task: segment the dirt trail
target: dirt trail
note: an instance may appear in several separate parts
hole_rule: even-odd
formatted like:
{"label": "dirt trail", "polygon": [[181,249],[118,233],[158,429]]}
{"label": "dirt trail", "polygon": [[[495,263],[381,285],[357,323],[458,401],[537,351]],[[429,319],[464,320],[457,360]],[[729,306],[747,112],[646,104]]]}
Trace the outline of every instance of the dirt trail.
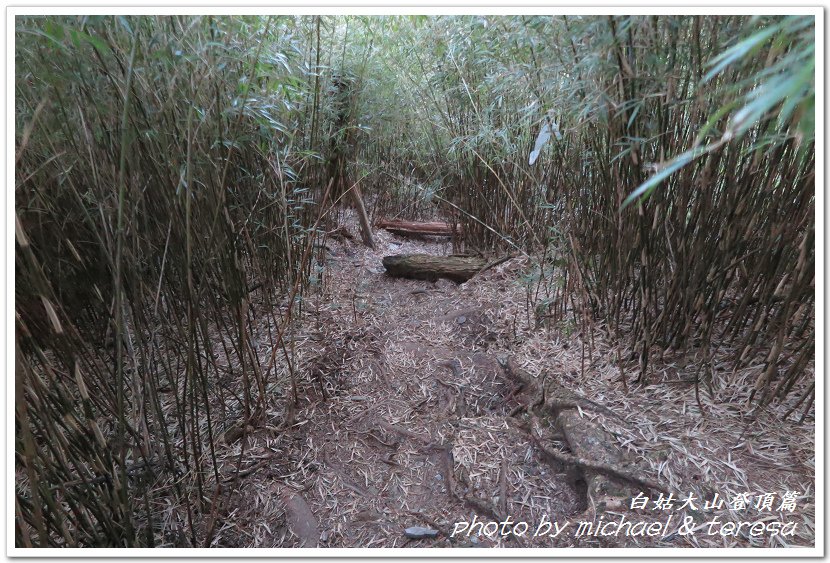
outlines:
{"label": "dirt trail", "polygon": [[[324,345],[317,362],[322,371],[340,362],[342,373],[320,373],[329,386],[329,398],[311,403],[299,416],[309,421],[305,446],[314,453],[317,470],[306,497],[324,532],[326,546],[492,545],[485,536],[449,543],[446,537],[455,522],[476,518],[489,520],[508,515],[536,522],[543,512],[551,517],[569,515],[579,508],[573,490],[540,459],[506,418],[517,402],[505,400],[513,385],[506,381],[490,349],[497,340],[497,322],[489,305],[454,283],[443,280],[436,283],[389,278],[380,263],[384,254],[422,252],[439,255],[452,252],[445,242],[412,242],[381,232],[374,252],[342,246],[334,249],[330,299],[325,325],[338,328],[339,338]],[[407,540],[402,531],[409,526],[423,526],[441,530],[439,539]],[[511,499],[503,515],[499,511],[504,487]]]}
{"label": "dirt trail", "polygon": [[[216,535],[220,544],[286,548],[305,544],[290,531],[284,507],[288,500],[300,495],[314,515],[323,547],[360,547],[533,545],[528,539],[492,541],[482,534],[452,541],[447,538],[456,521],[495,520],[508,516],[536,523],[541,517],[565,517],[583,509],[563,470],[560,475],[542,460],[506,415],[520,402],[508,397],[515,385],[500,371],[494,350],[515,319],[499,319],[495,305],[468,288],[442,279],[435,283],[387,277],[380,260],[387,254],[419,252],[441,255],[453,252],[447,242],[415,242],[379,231],[374,252],[348,241],[328,243],[323,296],[307,307],[316,327],[295,345],[304,367],[296,427],[276,439],[255,435],[249,450],[254,460],[264,452],[281,452],[274,463],[245,479],[230,523]],[[438,538],[417,540],[406,538],[404,530],[414,525],[439,530]],[[234,540],[231,527],[246,534]],[[567,545],[547,539],[538,545]],[[501,270],[497,267],[487,275],[499,277]]]}
{"label": "dirt trail", "polygon": [[[490,539],[484,535],[449,539],[455,521],[493,521],[506,517],[531,523],[590,515],[573,470],[548,464],[531,444],[517,417],[509,416],[522,400],[495,360],[504,353],[514,354],[532,373],[555,373],[567,385],[635,421],[630,427],[612,427],[618,445],[640,468],[680,491],[686,483],[703,484],[722,493],[751,490],[758,482],[782,490],[812,481],[811,429],[802,427],[803,436],[789,449],[785,468],[772,463],[759,470],[751,454],[791,442],[793,430],[785,428],[750,439],[749,453],[734,447],[740,418],[736,410],[713,402],[706,417],[701,417],[691,388],[675,385],[644,386],[628,396],[620,388],[613,350],[597,335],[590,358],[583,360],[580,335],[535,329],[529,319],[518,279],[521,265],[511,260],[462,285],[389,278],[380,262],[385,254],[420,252],[441,255],[453,252],[447,243],[411,241],[382,231],[376,234],[376,251],[345,241],[328,241],[322,293],[306,302],[306,331],[295,341],[301,404],[291,431],[272,436],[266,431],[253,434],[248,452],[252,460],[268,459],[267,465],[244,478],[229,515],[217,530],[214,545],[276,547],[319,546],[330,547],[546,547],[637,546],[637,540],[602,543],[599,539],[560,537]],[[403,534],[411,525],[438,529],[438,538],[413,540]],[[681,547],[697,541],[676,537],[647,544]],[[665,377],[680,377],[679,363],[668,357]],[[814,506],[811,494],[805,497],[804,520],[809,523]],[[807,528],[796,543],[810,542],[811,531]],[[583,364],[593,377],[580,377]]]}

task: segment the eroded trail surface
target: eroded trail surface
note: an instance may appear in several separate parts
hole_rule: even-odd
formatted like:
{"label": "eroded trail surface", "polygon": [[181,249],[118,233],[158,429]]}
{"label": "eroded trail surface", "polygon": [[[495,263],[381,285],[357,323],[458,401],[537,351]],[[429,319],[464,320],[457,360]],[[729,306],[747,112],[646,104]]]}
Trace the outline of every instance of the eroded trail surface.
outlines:
{"label": "eroded trail surface", "polygon": [[[574,490],[535,454],[520,433],[508,423],[507,415],[518,403],[506,398],[514,386],[503,374],[493,354],[506,326],[490,296],[486,300],[471,288],[443,280],[436,283],[389,278],[380,263],[384,254],[422,252],[441,255],[452,251],[446,244],[408,241],[380,233],[376,252],[345,246],[333,249],[340,268],[332,268],[334,279],[329,280],[333,293],[320,327],[333,329],[322,342],[315,363],[330,396],[309,405],[299,416],[308,420],[305,447],[314,452],[316,469],[306,496],[329,546],[482,545],[493,543],[486,536],[473,536],[449,543],[447,537],[457,521],[498,520],[503,515],[535,522],[543,515],[564,517],[578,509]],[[402,532],[413,525],[439,530],[439,538],[412,541]]]}
{"label": "eroded trail surface", "polygon": [[[686,385],[655,385],[627,395],[619,387],[619,369],[613,363],[614,352],[597,336],[589,358],[574,331],[539,329],[528,315],[525,292],[519,281],[522,260],[511,260],[461,285],[389,278],[380,261],[387,254],[422,252],[438,255],[452,253],[446,242],[415,242],[379,231],[374,252],[349,241],[329,241],[323,294],[307,302],[310,319],[303,337],[296,339],[301,403],[291,431],[272,439],[267,432],[253,434],[248,452],[253,459],[270,457],[266,466],[244,477],[232,512],[217,532],[216,544],[230,546],[287,547],[319,545],[333,547],[535,547],[655,545],[672,546],[709,545],[708,541],[674,537],[666,539],[616,539],[557,537],[490,538],[482,534],[449,538],[456,522],[522,520],[534,527],[541,521],[592,517],[575,470],[547,462],[532,444],[517,412],[526,399],[501,370],[496,358],[509,353],[532,374],[554,373],[567,385],[623,415],[631,424],[610,427],[619,447],[647,473],[681,491],[687,483],[708,482],[723,494],[751,489],[760,481],[780,491],[813,481],[809,424],[799,446],[783,430],[734,441],[740,431],[737,413],[713,403],[706,417],[701,417],[692,390]],[[780,469],[775,455],[759,467],[756,459],[787,444],[788,469]],[[435,538],[410,539],[403,532],[414,525],[439,531]],[[808,543],[812,532],[808,523],[792,543]],[[715,538],[716,544],[751,545],[752,540]],[[806,522],[814,509],[810,495],[802,500]],[[607,426],[613,423],[600,416],[585,414]]]}

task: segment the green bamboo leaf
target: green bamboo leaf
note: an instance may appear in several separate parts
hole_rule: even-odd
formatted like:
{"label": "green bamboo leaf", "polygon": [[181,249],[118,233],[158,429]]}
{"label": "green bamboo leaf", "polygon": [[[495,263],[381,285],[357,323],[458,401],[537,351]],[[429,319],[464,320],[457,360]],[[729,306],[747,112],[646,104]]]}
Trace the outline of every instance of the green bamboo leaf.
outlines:
{"label": "green bamboo leaf", "polygon": [[87,42],[97,50],[103,53],[110,51],[110,48],[106,41],[98,37],[90,35],[80,31],[77,31],[77,37]]}
{"label": "green bamboo leaf", "polygon": [[[803,88],[803,80],[793,79],[791,75],[783,75],[776,80],[765,83],[750,95],[751,101],[734,114],[728,133],[735,137],[740,136],[761,119],[774,107]],[[814,63],[804,68],[800,75],[812,76]]]}
{"label": "green bamboo leaf", "polygon": [[44,27],[46,35],[54,40],[59,41],[63,41],[65,34],[65,30],[63,26],[52,21],[47,21]]}
{"label": "green bamboo leaf", "polygon": [[63,45],[62,41],[55,36],[44,31],[38,30],[22,30],[19,32],[42,37],[47,39],[53,43],[59,48],[64,51],[66,51],[66,47]]}
{"label": "green bamboo leaf", "polygon": [[682,154],[670,161],[659,171],[635,189],[624,201],[621,206],[621,210],[625,208],[637,199],[648,197],[655,188],[673,174],[690,163],[706,151],[699,149],[693,149]]}
{"label": "green bamboo leaf", "polygon": [[708,64],[713,67],[704,77],[702,82],[706,83],[722,71],[728,66],[744,58],[759,49],[761,45],[781,29],[782,23],[769,27],[747,38],[728,49],[710,61]]}
{"label": "green bamboo leaf", "polygon": [[642,106],[642,103],[638,103],[635,108],[630,117],[628,121],[627,128],[630,128],[637,116]]}
{"label": "green bamboo leaf", "polygon": [[79,48],[81,43],[80,42],[79,32],[73,29],[69,31],[70,38],[75,48]]}
{"label": "green bamboo leaf", "polygon": [[[794,110],[806,101],[811,95],[814,96],[814,81],[815,61],[814,57],[798,74],[793,80],[793,94],[786,97],[783,101],[782,107],[778,117],[779,123],[783,126],[789,119]],[[812,95],[807,93],[812,91]]]}

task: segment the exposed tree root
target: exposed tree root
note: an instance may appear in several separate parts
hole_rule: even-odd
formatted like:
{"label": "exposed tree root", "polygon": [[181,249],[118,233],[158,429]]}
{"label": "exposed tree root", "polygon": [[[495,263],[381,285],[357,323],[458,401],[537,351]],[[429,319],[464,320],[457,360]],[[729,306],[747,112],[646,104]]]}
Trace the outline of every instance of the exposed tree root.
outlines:
{"label": "exposed tree root", "polygon": [[[625,461],[614,440],[602,427],[581,416],[582,409],[608,414],[620,420],[624,419],[606,407],[579,395],[555,381],[552,377],[535,378],[521,370],[510,358],[499,358],[499,363],[509,377],[524,385],[530,395],[527,406],[534,427],[540,428],[539,422],[532,412],[538,404],[552,419],[573,453],[569,454],[547,448],[535,434],[532,426],[527,434],[531,442],[547,459],[566,466],[575,466],[584,474],[588,489],[589,500],[596,506],[598,498],[613,499],[615,504],[628,493],[626,489],[643,487],[650,490],[668,494],[670,490],[653,480],[623,468]],[[620,487],[621,483],[630,485]]]}

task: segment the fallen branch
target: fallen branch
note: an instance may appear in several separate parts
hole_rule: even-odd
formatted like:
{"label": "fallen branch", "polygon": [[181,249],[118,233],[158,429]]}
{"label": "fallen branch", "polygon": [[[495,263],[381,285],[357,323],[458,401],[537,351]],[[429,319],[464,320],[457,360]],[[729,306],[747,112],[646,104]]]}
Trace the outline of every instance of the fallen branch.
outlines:
{"label": "fallen branch", "polygon": [[487,264],[477,273],[481,274],[496,266],[501,264],[511,259],[517,257],[513,254],[509,254],[502,257],[493,260]]}

